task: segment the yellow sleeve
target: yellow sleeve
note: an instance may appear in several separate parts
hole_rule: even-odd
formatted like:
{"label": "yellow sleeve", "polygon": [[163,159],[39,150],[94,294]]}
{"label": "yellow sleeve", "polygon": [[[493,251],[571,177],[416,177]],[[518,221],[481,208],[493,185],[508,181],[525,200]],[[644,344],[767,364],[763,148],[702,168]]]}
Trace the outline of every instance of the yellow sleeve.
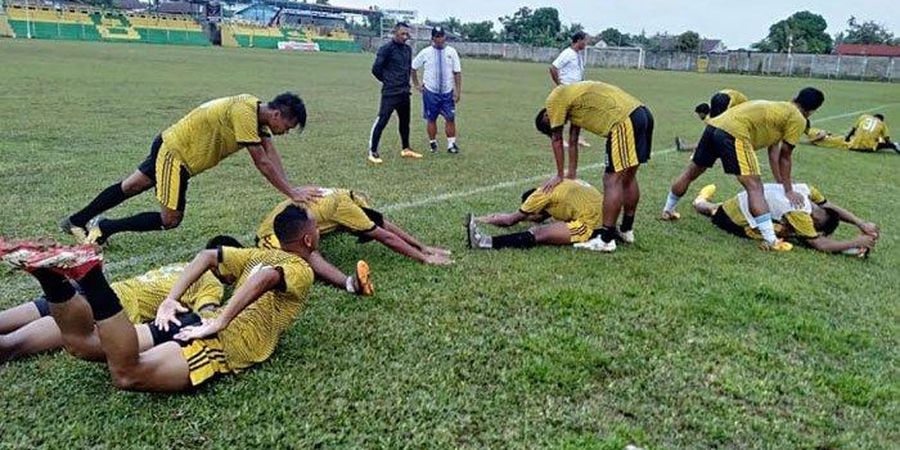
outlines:
{"label": "yellow sleeve", "polygon": [[314,279],[314,274],[310,267],[304,262],[300,261],[288,262],[278,265],[284,278],[284,291],[295,298],[301,299],[306,297]]}
{"label": "yellow sleeve", "polygon": [[888,127],[885,123],[882,123],[882,132],[880,136],[882,138],[886,138],[890,137],[890,133]]}
{"label": "yellow sleeve", "polygon": [[228,278],[239,278],[242,274],[251,257],[251,253],[257,250],[249,249],[242,249],[230,247],[219,247],[218,254],[218,271],[221,276]]}
{"label": "yellow sleeve", "polygon": [[189,288],[182,297],[181,301],[195,312],[206,306],[214,305],[219,307],[224,293],[224,287],[211,273],[207,272]]}
{"label": "yellow sleeve", "polygon": [[236,142],[240,144],[259,144],[262,142],[258,120],[256,102],[252,104],[248,102],[235,102],[231,109],[232,126],[234,130],[235,138]]}
{"label": "yellow sleeve", "polygon": [[792,114],[784,131],[782,140],[786,143],[792,146],[796,146],[807,129],[807,121],[801,114]]}
{"label": "yellow sleeve", "polygon": [[539,188],[533,192],[519,208],[520,211],[526,214],[534,214],[543,211],[548,204],[552,193],[546,193],[540,188]]}
{"label": "yellow sleeve", "polygon": [[562,87],[556,87],[548,97],[545,105],[551,129],[552,128],[558,128],[564,126],[567,118],[569,105],[562,94]]}
{"label": "yellow sleeve", "polygon": [[816,238],[818,234],[815,228],[811,215],[807,213],[798,211],[795,211],[784,214],[784,218],[787,222],[794,230],[797,237],[808,239]]}
{"label": "yellow sleeve", "polygon": [[376,228],[376,224],[366,215],[365,211],[352,200],[348,197],[339,203],[334,216],[334,221],[346,228],[354,232],[362,233],[371,231]]}
{"label": "yellow sleeve", "polygon": [[810,190],[809,200],[818,205],[824,204],[827,200],[823,194],[817,188],[813,186],[809,186]]}

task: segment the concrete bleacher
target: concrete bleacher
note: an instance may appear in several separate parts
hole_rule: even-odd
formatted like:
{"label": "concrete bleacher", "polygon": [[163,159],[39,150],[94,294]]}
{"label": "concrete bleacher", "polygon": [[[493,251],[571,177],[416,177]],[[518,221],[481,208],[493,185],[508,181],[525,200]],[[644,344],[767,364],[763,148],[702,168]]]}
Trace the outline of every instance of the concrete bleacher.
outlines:
{"label": "concrete bleacher", "polygon": [[199,24],[191,18],[175,15],[140,13],[126,14],[126,16],[131,25],[141,36],[141,42],[160,44],[191,45],[207,46],[211,45],[208,38]]}

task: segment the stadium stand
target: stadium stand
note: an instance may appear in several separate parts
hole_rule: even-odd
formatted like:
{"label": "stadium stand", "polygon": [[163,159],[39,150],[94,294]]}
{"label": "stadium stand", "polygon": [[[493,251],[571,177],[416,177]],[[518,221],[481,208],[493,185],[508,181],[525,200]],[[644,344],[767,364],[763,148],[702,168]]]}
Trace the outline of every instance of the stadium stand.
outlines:
{"label": "stadium stand", "polygon": [[340,28],[322,29],[314,27],[304,27],[304,31],[310,38],[314,42],[318,44],[321,51],[336,52],[360,52],[361,48],[354,40],[350,34],[345,30]]}
{"label": "stadium stand", "polygon": [[222,45],[229,47],[247,47],[275,49],[280,41],[294,40],[304,42],[308,40],[305,35],[294,38],[288,38],[283,30],[276,27],[267,27],[252,23],[242,22],[229,22],[222,25]]}

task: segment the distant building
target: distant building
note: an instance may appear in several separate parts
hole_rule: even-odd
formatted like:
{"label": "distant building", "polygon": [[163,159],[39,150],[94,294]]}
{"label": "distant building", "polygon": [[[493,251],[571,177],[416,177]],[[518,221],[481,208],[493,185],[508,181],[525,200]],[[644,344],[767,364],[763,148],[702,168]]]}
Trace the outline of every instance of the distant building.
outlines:
{"label": "distant building", "polygon": [[[699,46],[700,46],[699,53],[727,53],[728,49],[720,39],[701,39]],[[676,51],[677,36],[663,36],[659,38],[660,51],[665,51],[672,52]]]}
{"label": "distant building", "polygon": [[883,44],[841,44],[834,48],[833,53],[840,55],[880,56],[889,57],[900,57],[900,46],[887,45]]}

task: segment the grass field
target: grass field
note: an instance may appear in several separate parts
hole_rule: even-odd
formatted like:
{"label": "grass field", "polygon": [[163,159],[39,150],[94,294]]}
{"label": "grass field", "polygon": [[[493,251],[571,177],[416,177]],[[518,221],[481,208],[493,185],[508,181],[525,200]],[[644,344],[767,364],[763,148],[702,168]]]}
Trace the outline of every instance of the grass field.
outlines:
{"label": "grass field", "polygon": [[[242,375],[220,379],[190,395],[149,395],[115,391],[104,367],[55,353],[0,366],[0,447],[307,447],[622,448],[628,443],[650,448],[889,448],[900,442],[900,300],[898,228],[900,221],[900,157],[892,153],[854,154],[805,146],[795,153],[795,179],[818,185],[830,199],[881,225],[883,235],[872,258],[863,261],[801,249],[775,256],[721,232],[682,204],[683,220],[675,225],[654,220],[670,184],[688,158],[669,149],[674,135],[697,136],[702,127],[690,111],[722,86],[737,88],[753,98],[787,99],[805,85],[824,89],[827,103],[813,118],[817,126],[843,133],[859,111],[878,109],[900,130],[900,84],[591,69],[588,76],[618,84],[648,104],[656,118],[654,158],[639,174],[643,197],[636,225],[638,243],[609,255],[558,248],[480,253],[465,250],[464,213],[515,210],[520,193],[553,169],[547,140],[533,129],[532,118],[550,88],[545,65],[467,60],[459,124],[463,154],[428,156],[422,161],[400,160],[395,121],[385,132],[383,167],[367,168],[363,156],[378,97],[368,55],[292,54],[265,51],[0,40],[0,235],[20,237],[54,234],[56,222],[144,159],[153,136],[205,99],[246,92],[267,98],[289,88],[304,96],[311,114],[306,132],[275,140],[293,181],[365,190],[388,215],[427,242],[452,248],[457,263],[445,269],[418,265],[373,244],[360,246],[349,236],[330,237],[323,242],[325,256],[347,271],[359,257],[373,265],[378,295],[363,301],[322,286],[315,287],[309,306],[269,361]],[[188,259],[212,234],[229,233],[247,240],[264,214],[280,199],[241,153],[191,182],[186,219],[180,228],[163,233],[116,236],[105,254],[116,279],[136,275],[159,264]],[[0,275],[0,308],[27,301],[39,292],[31,278],[4,270]],[[721,199],[738,191],[736,182],[716,168],[701,180],[719,184]],[[114,217],[156,207],[152,195],[144,195],[111,212]],[[601,139],[588,136],[594,147],[582,151],[582,165],[602,163]],[[414,147],[427,149],[423,123],[413,122]],[[579,173],[600,186],[600,168]],[[419,98],[414,98],[414,117],[421,113]]]}

